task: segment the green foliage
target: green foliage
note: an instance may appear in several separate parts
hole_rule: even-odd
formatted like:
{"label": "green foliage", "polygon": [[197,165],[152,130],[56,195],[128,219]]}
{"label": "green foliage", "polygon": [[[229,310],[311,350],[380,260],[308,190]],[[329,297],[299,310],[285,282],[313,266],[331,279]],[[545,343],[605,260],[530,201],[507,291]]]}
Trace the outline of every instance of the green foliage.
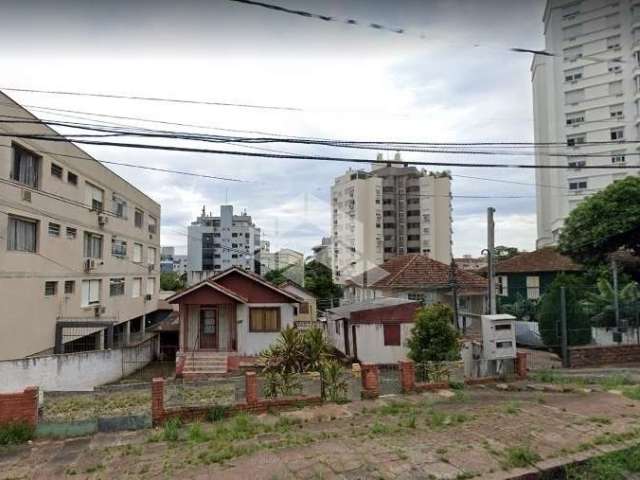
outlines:
{"label": "green foliage", "polygon": [[537,302],[527,298],[519,292],[515,296],[515,300],[511,303],[501,303],[505,300],[498,296],[498,308],[500,312],[512,315],[518,319],[524,321],[537,321]]}
{"label": "green foliage", "polygon": [[585,290],[582,282],[579,277],[566,274],[561,274],[556,277],[540,300],[538,313],[540,334],[545,345],[551,348],[559,348],[561,344],[560,331],[561,307],[561,287],[565,287],[566,312],[568,339],[568,344],[572,346],[588,344],[591,340],[591,326],[590,321],[581,303]]}
{"label": "green foliage", "polygon": [[30,425],[24,422],[14,422],[16,423],[11,423],[0,426],[0,445],[7,445],[24,443],[32,439],[34,434],[34,428]]}
{"label": "green foliage", "polygon": [[186,279],[184,275],[180,276],[177,272],[162,272],[160,276],[160,286],[161,290],[168,291],[177,291],[181,290],[185,287],[186,283]]}
{"label": "green foliage", "polygon": [[[582,305],[591,318],[594,324],[599,326],[610,327],[615,325],[614,289],[610,282],[605,278],[600,278],[597,283],[597,292],[587,292],[583,301]],[[637,283],[632,281],[621,287],[618,292],[619,306],[621,318],[629,317],[633,319],[640,297],[640,288]]]}
{"label": "green foliage", "polygon": [[346,400],[347,396],[348,386],[347,382],[344,377],[344,371],[341,364],[336,359],[326,359],[321,363],[320,374],[321,372],[322,390],[322,397],[334,402],[338,402]]}
{"label": "green foliage", "polygon": [[635,176],[629,176],[624,179],[613,183],[603,190],[590,196],[578,205],[569,215],[565,223],[559,239],[559,248],[562,253],[568,255],[579,263],[590,264],[596,264],[605,262],[607,255],[622,248],[634,251],[636,255],[640,255],[640,178]]}
{"label": "green foliage", "polygon": [[278,285],[288,280],[287,276],[285,274],[289,269],[293,267],[293,265],[288,265],[280,269],[275,269],[271,270],[264,275],[264,278],[268,281],[276,285]]}
{"label": "green foliage", "polygon": [[173,442],[177,441],[179,438],[181,423],[180,418],[171,418],[164,423],[163,432],[163,437],[164,441]]}
{"label": "green foliage", "polygon": [[206,420],[210,422],[217,422],[222,420],[228,415],[229,407],[225,405],[215,405],[209,409],[206,414]]}
{"label": "green foliage", "polygon": [[435,304],[420,309],[417,313],[415,324],[411,331],[411,335],[407,342],[408,350],[408,357],[418,363],[449,361],[459,359],[459,339],[458,334],[453,325],[453,312],[449,306],[442,304]]}
{"label": "green foliage", "polygon": [[513,447],[508,447],[504,452],[501,464],[505,469],[522,468],[532,465],[541,460],[540,455],[526,446],[517,446]]}
{"label": "green foliage", "polygon": [[342,297],[342,291],[341,287],[333,282],[332,272],[330,268],[327,266],[315,261],[310,261],[305,266],[305,288],[312,293],[319,299],[332,299]]}

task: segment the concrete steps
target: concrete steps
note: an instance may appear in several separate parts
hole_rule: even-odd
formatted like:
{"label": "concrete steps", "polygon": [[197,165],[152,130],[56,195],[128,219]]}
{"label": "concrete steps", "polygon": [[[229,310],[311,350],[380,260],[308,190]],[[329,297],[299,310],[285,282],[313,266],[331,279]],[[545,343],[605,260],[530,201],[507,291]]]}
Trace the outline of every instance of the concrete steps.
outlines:
{"label": "concrete steps", "polygon": [[227,373],[227,354],[223,352],[197,352],[193,353],[188,353],[185,357],[185,361],[183,373],[186,376],[223,374]]}

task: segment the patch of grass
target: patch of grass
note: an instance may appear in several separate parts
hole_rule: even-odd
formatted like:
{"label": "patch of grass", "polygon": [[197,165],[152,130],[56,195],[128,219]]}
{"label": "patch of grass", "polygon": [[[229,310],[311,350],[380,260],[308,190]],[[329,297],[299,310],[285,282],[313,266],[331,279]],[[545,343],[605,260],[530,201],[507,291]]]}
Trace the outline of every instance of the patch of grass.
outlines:
{"label": "patch of grass", "polygon": [[635,386],[633,387],[627,387],[622,389],[624,396],[633,400],[640,400],[640,386]]}
{"label": "patch of grass", "polygon": [[401,426],[406,428],[415,429],[416,427],[416,414],[415,412],[411,412],[403,418],[400,423]]}
{"label": "patch of grass", "polygon": [[384,424],[377,422],[375,422],[372,426],[370,430],[370,433],[374,435],[381,435],[388,434],[390,430],[388,426]]}
{"label": "patch of grass", "polygon": [[97,464],[86,468],[84,473],[88,473],[88,474],[97,472],[98,471],[105,469],[105,466],[102,464]]}
{"label": "patch of grass", "polygon": [[567,467],[565,470],[565,476],[567,480],[623,480],[629,478],[640,471],[640,447],[632,447],[634,448],[608,454],[591,459],[582,465]]}
{"label": "patch of grass", "polygon": [[437,411],[433,411],[428,414],[426,421],[427,425],[428,426],[434,429],[440,429],[460,424],[470,420],[472,417],[465,413],[460,412],[456,413],[448,413]]}
{"label": "patch of grass", "polygon": [[516,446],[514,447],[510,447],[505,450],[502,456],[501,465],[505,470],[509,469],[526,467],[532,465],[541,460],[541,456],[527,446]]}
{"label": "patch of grass", "polygon": [[516,401],[509,401],[504,407],[504,412],[507,414],[511,415],[515,415],[519,413],[521,405],[520,402]]}
{"label": "patch of grass", "polygon": [[302,424],[302,420],[298,418],[293,418],[286,416],[279,417],[274,426],[275,430],[281,433],[289,432],[293,426],[299,426]]}
{"label": "patch of grass", "polygon": [[210,422],[217,422],[222,420],[228,415],[229,407],[225,405],[215,405],[207,411],[206,420]]}
{"label": "patch of grass", "polygon": [[592,416],[587,418],[587,422],[594,423],[598,425],[609,425],[613,422],[610,418],[602,416]]}
{"label": "patch of grass", "polygon": [[164,441],[170,442],[174,442],[178,440],[180,432],[181,422],[179,418],[171,418],[164,423],[162,437]]}
{"label": "patch of grass", "polygon": [[381,415],[399,415],[408,411],[412,411],[416,408],[412,403],[408,402],[397,401],[393,401],[388,404],[382,406],[377,409],[377,413]]}
{"label": "patch of grass", "polygon": [[187,430],[187,437],[191,442],[196,443],[202,443],[208,440],[208,435],[204,432],[200,423],[192,423]]}
{"label": "patch of grass", "polygon": [[24,422],[16,422],[0,426],[0,445],[9,445],[25,443],[33,438],[34,432],[34,428],[30,425]]}

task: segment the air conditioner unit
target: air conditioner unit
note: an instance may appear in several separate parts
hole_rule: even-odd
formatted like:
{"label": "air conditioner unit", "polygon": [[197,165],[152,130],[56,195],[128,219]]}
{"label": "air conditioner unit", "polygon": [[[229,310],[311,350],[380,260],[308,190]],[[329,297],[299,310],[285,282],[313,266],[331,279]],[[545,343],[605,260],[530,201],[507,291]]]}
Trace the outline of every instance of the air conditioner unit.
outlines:
{"label": "air conditioner unit", "polygon": [[96,305],[95,307],[94,305],[94,314],[97,318],[106,312],[106,307],[100,305]]}
{"label": "air conditioner unit", "polygon": [[147,301],[150,301],[152,299],[152,295],[150,294],[146,294],[144,298],[146,302]]}
{"label": "air conditioner unit", "polygon": [[148,267],[148,271],[150,272],[154,271],[155,267],[155,265],[153,264],[149,264]]}
{"label": "air conditioner unit", "polygon": [[105,215],[98,215],[98,224],[101,226],[103,226],[107,224],[108,222],[108,217]]}
{"label": "air conditioner unit", "polygon": [[22,189],[24,190],[21,191],[21,197],[23,201],[31,202],[31,191]]}
{"label": "air conditioner unit", "polygon": [[88,272],[95,269],[96,267],[96,261],[93,259],[86,259],[84,262],[84,268],[85,272]]}

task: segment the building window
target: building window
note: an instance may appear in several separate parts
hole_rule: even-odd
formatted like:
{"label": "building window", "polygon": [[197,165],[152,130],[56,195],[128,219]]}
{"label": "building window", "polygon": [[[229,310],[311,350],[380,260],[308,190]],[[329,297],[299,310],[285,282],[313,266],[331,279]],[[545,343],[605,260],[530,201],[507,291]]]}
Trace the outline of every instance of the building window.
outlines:
{"label": "building window", "polygon": [[615,164],[625,163],[626,158],[625,156],[625,152],[620,152],[618,153],[613,153],[611,158],[611,162]]}
{"label": "building window", "polygon": [[10,178],[15,181],[24,184],[33,188],[38,188],[39,166],[41,158],[32,152],[16,145],[13,145],[14,155]]}
{"label": "building window", "polygon": [[615,81],[617,82],[613,82],[609,83],[609,95],[616,96],[620,96],[623,94],[623,90],[622,81]]}
{"label": "building window", "polygon": [[611,140],[620,140],[624,139],[624,127],[618,127],[620,128],[611,129],[610,134]]}
{"label": "building window", "polygon": [[78,184],[78,177],[76,174],[69,171],[67,171],[67,182],[75,186]]}
{"label": "building window", "polygon": [[126,257],[127,253],[127,242],[123,240],[112,239],[111,246],[111,250],[112,256],[122,257]]}
{"label": "building window", "polygon": [[9,216],[8,225],[7,249],[13,251],[36,252],[38,222],[34,220]]}
{"label": "building window", "polygon": [[46,281],[45,284],[44,295],[47,296],[55,296],[57,293],[57,288],[58,282],[56,281]]}
{"label": "building window", "polygon": [[113,214],[117,217],[127,219],[127,201],[115,194],[112,197],[112,206]]}
{"label": "building window", "polygon": [[571,69],[565,71],[565,81],[568,82],[574,82],[583,78],[583,68],[581,67],[579,68]]}
{"label": "building window", "polygon": [[116,296],[120,296],[124,295],[125,291],[125,279],[122,277],[118,278],[110,278],[109,288],[111,297]]}
{"label": "building window", "polygon": [[156,281],[155,277],[148,277],[146,287],[147,285],[147,292],[146,290],[147,295],[153,296],[155,292],[156,288]]}
{"label": "building window", "polygon": [[250,312],[249,332],[280,332],[280,307],[269,307],[267,308],[261,307],[259,308],[250,308]]}
{"label": "building window", "polygon": [[133,254],[133,262],[138,263],[142,263],[142,258],[143,246],[142,244],[134,243]]}
{"label": "building window", "polygon": [[147,252],[147,264],[150,265],[154,265],[156,261],[156,248],[154,247],[148,247]]}
{"label": "building window", "polygon": [[569,157],[571,158],[568,162],[568,166],[571,168],[575,169],[579,169],[586,166],[586,160],[582,159],[578,159],[574,157]]}
{"label": "building window", "polygon": [[420,210],[408,210],[407,213],[407,217],[411,217],[415,216],[419,217],[420,215]]}
{"label": "building window", "polygon": [[621,47],[620,39],[620,35],[617,35],[609,37],[606,40],[607,45],[607,49],[613,50],[620,49]]}
{"label": "building window", "polygon": [[425,300],[425,295],[422,293],[408,293],[406,297],[410,300],[421,302],[419,303],[424,304]]}
{"label": "building window", "polygon": [[77,229],[72,227],[67,227],[66,229],[66,233],[67,239],[75,239],[77,236]]}
{"label": "building window", "polygon": [[566,114],[566,125],[577,125],[585,122],[585,112],[581,111],[582,112],[576,112],[568,114]]}
{"label": "building window", "polygon": [[51,163],[51,175],[60,179],[64,178],[63,177],[63,168],[55,163]]}
{"label": "building window", "polygon": [[156,218],[150,215],[148,217],[148,229],[149,233],[156,234],[157,232],[157,222]]}
{"label": "building window", "polygon": [[132,298],[137,298],[141,296],[142,286],[142,278],[140,277],[135,277],[134,279],[133,277],[132,290]]}
{"label": "building window", "polygon": [[144,214],[142,210],[136,208],[135,210],[134,217],[134,223],[135,227],[140,228],[144,227],[143,226],[144,218]]}
{"label": "building window", "polygon": [[50,222],[48,225],[48,234],[51,236],[59,237],[60,235],[60,230],[61,228],[59,224]]}
{"label": "building window", "polygon": [[495,277],[496,279],[496,295],[501,296],[508,296],[508,277],[504,275],[500,275]]}
{"label": "building window", "polygon": [[538,276],[526,276],[527,298],[530,299],[538,299],[540,296],[540,285]]}
{"label": "building window", "polygon": [[623,119],[624,117],[624,113],[623,104],[618,104],[620,105],[616,105],[610,106],[610,118],[613,119]]}
{"label": "building window", "polygon": [[98,187],[86,181],[86,203],[90,206],[93,211],[102,212],[104,207],[104,191]]}
{"label": "building window", "polygon": [[420,191],[420,186],[408,186],[406,189],[407,192],[410,193],[419,193]]}
{"label": "building window", "polygon": [[419,241],[420,239],[420,235],[407,235],[407,240],[410,241]]}
{"label": "building window", "polygon": [[73,280],[66,280],[64,286],[65,290],[65,294],[69,295],[74,293],[75,291],[75,281]]}
{"label": "building window", "polygon": [[81,305],[85,307],[95,305],[100,303],[101,297],[101,280],[97,279],[93,279],[89,280],[82,280],[82,296]]}
{"label": "building window", "polygon": [[401,324],[383,324],[384,344],[386,346],[401,346],[401,334],[400,336],[401,328],[400,330]]}
{"label": "building window", "polygon": [[303,302],[299,304],[299,313],[302,314],[309,314],[310,312],[310,306],[308,302]]}
{"label": "building window", "polygon": [[95,234],[90,232],[84,232],[84,258],[102,258],[102,249],[103,239],[102,235]]}
{"label": "building window", "polygon": [[618,73],[622,72],[622,68],[621,61],[623,61],[619,58],[615,58],[609,61],[608,62],[608,72],[611,73]]}
{"label": "building window", "polygon": [[567,146],[575,146],[580,144],[584,144],[586,141],[586,135],[584,134],[581,134],[577,135],[573,135],[567,136]]}
{"label": "building window", "polygon": [[587,181],[585,180],[575,180],[577,181],[573,181],[569,182],[569,189],[575,191],[582,190],[587,188]]}
{"label": "building window", "polygon": [[565,61],[573,62],[577,60],[582,57],[582,46],[577,46],[573,47],[567,48],[563,50],[563,56]]}
{"label": "building window", "polygon": [[563,39],[566,40],[575,40],[577,36],[581,35],[582,31],[582,24],[577,24],[575,25],[568,26],[564,28],[563,29]]}

